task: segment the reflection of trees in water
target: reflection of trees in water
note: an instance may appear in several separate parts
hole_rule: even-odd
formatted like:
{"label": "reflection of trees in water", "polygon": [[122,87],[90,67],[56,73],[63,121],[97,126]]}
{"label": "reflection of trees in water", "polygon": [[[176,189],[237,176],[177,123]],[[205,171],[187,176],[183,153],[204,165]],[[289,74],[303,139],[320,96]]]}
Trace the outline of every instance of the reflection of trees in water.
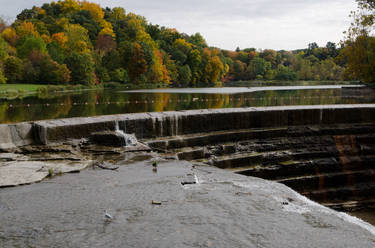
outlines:
{"label": "reflection of trees in water", "polygon": [[7,103],[1,103],[0,106],[0,123],[7,123],[7,118],[8,120],[7,113],[9,107]]}
{"label": "reflection of trees in water", "polygon": [[20,107],[14,106],[16,107],[10,107],[8,105],[7,111],[7,115],[3,114],[6,116],[6,120],[1,120],[2,123],[16,122],[20,122],[33,120],[48,119],[62,118],[68,116],[70,111],[72,107],[69,97],[65,97],[60,104],[50,104],[38,103],[30,104],[29,108],[26,103],[25,106]]}
{"label": "reflection of trees in water", "polygon": [[[301,90],[269,91],[246,93],[230,95],[226,94],[201,94],[195,93],[191,94],[157,93],[130,93],[107,90],[95,91],[88,91],[77,94],[55,94],[53,97],[44,95],[40,98],[36,96],[19,99],[4,101],[0,101],[0,122],[3,123],[29,121],[34,120],[84,116],[89,116],[128,113],[147,112],[174,111],[173,110],[228,108],[243,107],[276,106],[297,105],[338,104],[372,103],[375,102],[375,97],[367,96],[367,98],[351,98],[346,95],[339,89],[315,89],[311,90]],[[26,106],[30,103],[30,107]]]}

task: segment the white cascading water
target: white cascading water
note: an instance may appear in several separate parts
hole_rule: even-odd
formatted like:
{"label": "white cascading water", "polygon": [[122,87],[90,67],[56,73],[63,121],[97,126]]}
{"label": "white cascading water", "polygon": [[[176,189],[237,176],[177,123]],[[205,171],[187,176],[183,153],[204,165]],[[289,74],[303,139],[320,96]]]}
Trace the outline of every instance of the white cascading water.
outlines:
{"label": "white cascading water", "polygon": [[178,115],[174,115],[174,121],[175,127],[174,125],[175,132],[175,136],[178,136],[178,127],[179,129],[178,124]]}
{"label": "white cascading water", "polygon": [[[122,146],[136,146],[137,144],[137,140],[135,136],[133,135],[127,134],[119,128],[119,123],[116,119],[115,124],[115,132],[122,137],[123,137],[123,141]],[[125,126],[126,128],[126,125]]]}

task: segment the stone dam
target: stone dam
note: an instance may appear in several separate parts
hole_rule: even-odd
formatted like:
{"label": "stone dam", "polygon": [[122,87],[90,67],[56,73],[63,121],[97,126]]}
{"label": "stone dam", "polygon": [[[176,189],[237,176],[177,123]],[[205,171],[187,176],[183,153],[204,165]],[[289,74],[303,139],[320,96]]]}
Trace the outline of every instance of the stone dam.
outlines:
{"label": "stone dam", "polygon": [[0,149],[6,151],[32,145],[43,147],[51,147],[74,141],[86,141],[95,133],[106,131],[114,131],[117,127],[125,133],[134,134],[141,144],[159,153],[163,158],[184,160],[212,165],[236,173],[276,181],[284,184],[313,200],[335,209],[349,211],[375,206],[375,104],[363,105],[335,105],[272,107],[183,111],[155,113],[130,114],[42,121],[9,125],[0,125]]}
{"label": "stone dam", "polygon": [[[29,122],[0,126],[0,247],[250,247],[275,248],[288,247],[374,247],[375,228],[370,224],[344,213],[335,211],[371,211],[375,206],[375,104],[355,105],[296,106],[183,111],[117,115]],[[110,220],[103,218],[104,210],[114,217]],[[56,176],[65,173],[82,172],[72,175]]]}

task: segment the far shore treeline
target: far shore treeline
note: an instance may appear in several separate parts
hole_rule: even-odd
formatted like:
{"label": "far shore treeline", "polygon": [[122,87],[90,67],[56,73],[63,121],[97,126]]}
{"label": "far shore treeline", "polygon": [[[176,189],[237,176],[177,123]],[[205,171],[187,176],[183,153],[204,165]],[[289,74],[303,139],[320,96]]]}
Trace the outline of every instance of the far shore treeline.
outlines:
{"label": "far shore treeline", "polygon": [[98,4],[85,1],[65,0],[45,4],[41,6],[23,10],[11,25],[7,25],[4,21],[0,21],[0,83],[53,84],[71,85],[75,84],[92,85],[109,82],[116,82],[124,84],[169,84],[173,86],[211,86],[216,82],[225,82],[243,80],[356,80],[362,79],[360,75],[353,72],[352,67],[348,68],[351,50],[344,48],[344,42],[341,46],[329,41],[325,47],[320,47],[315,43],[310,43],[306,49],[291,51],[259,50],[254,48],[238,49],[234,51],[223,50],[219,48],[209,47],[200,33],[188,35],[173,29],[151,24],[143,17],[132,13],[128,13],[122,8],[103,8]]}

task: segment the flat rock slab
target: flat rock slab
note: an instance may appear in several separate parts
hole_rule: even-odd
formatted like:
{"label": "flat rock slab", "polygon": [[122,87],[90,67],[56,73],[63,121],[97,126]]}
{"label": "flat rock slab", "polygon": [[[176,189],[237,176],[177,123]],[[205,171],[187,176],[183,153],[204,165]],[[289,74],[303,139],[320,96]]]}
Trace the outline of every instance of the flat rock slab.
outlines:
{"label": "flat rock slab", "polygon": [[65,161],[53,163],[49,163],[47,166],[47,168],[52,168],[54,172],[58,174],[61,173],[69,173],[78,172],[86,168],[92,164],[92,161],[90,160],[86,160],[88,161],[75,161],[73,162],[69,161]]}
{"label": "flat rock slab", "polygon": [[21,185],[33,183],[38,182],[42,180],[48,176],[48,170],[43,169],[46,164],[42,162],[28,161],[26,162],[13,162],[7,163],[0,167],[0,187],[8,187]]}
{"label": "flat rock slab", "polygon": [[15,161],[28,160],[28,157],[20,154],[12,153],[0,153],[0,161]]}
{"label": "flat rock slab", "polygon": [[77,172],[84,169],[91,164],[91,161],[82,161],[78,162],[64,161],[53,162],[33,161],[14,161],[0,164],[0,188],[6,187],[10,187],[28,184],[39,182],[46,178],[52,171],[54,175],[55,174]]}
{"label": "flat rock slab", "polygon": [[[116,171],[94,169],[73,175],[66,175],[33,185],[0,190],[0,233],[1,247],[129,247],[227,247],[298,248],[302,247],[313,248],[359,247],[364,248],[375,246],[375,231],[374,227],[360,220],[324,207],[308,200],[286,186],[277,183],[235,174],[207,166],[197,166],[193,168],[191,163],[179,161],[159,163],[155,172],[150,160],[131,164],[125,163]],[[114,217],[112,221],[105,220],[104,209]],[[181,182],[189,182],[184,187]]]}
{"label": "flat rock slab", "polygon": [[119,154],[131,152],[145,152],[153,150],[148,146],[142,143],[138,142],[137,143],[135,146],[118,147],[106,146],[95,145],[91,145],[84,147],[88,152],[95,153],[100,153],[107,154],[105,153],[112,154],[110,153]]}

